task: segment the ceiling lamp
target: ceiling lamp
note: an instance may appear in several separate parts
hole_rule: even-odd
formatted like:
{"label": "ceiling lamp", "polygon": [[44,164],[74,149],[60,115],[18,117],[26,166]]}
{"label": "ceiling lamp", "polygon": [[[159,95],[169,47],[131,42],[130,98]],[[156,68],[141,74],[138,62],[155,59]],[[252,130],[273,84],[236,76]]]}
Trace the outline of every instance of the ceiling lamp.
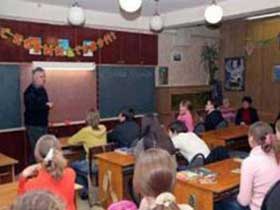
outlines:
{"label": "ceiling lamp", "polygon": [[157,5],[156,4],[156,9],[154,15],[151,17],[150,22],[150,29],[153,31],[158,32],[162,30],[164,26],[164,23],[162,18],[159,13],[159,8],[158,1],[160,0],[155,0]]}
{"label": "ceiling lamp", "polygon": [[204,15],[207,22],[211,24],[215,24],[219,23],[222,19],[223,15],[223,10],[221,6],[217,5],[217,4],[216,0],[213,0],[211,5],[210,5],[206,8],[205,13]]}
{"label": "ceiling lamp", "polygon": [[119,4],[121,8],[122,9],[127,12],[129,13],[133,13],[140,9],[140,8],[142,4],[142,0],[119,0]]}
{"label": "ceiling lamp", "polygon": [[83,25],[85,22],[85,14],[83,8],[81,7],[80,6],[76,1],[71,7],[69,10],[68,17],[68,22],[72,25],[76,26]]}

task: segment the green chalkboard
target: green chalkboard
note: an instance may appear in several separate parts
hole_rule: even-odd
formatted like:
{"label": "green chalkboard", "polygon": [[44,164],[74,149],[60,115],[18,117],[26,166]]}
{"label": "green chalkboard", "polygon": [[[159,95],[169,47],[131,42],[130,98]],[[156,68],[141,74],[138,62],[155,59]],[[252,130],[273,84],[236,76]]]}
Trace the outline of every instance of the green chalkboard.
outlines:
{"label": "green chalkboard", "polygon": [[117,115],[119,111],[125,108],[133,108],[137,114],[151,113],[155,111],[155,88],[154,67],[147,67],[107,66],[99,66],[97,72],[98,70],[98,88],[99,110],[101,114],[101,117],[112,117]]}
{"label": "green chalkboard", "polygon": [[21,127],[21,114],[20,91],[20,67],[17,65],[0,65],[0,129],[4,129],[11,128]]}

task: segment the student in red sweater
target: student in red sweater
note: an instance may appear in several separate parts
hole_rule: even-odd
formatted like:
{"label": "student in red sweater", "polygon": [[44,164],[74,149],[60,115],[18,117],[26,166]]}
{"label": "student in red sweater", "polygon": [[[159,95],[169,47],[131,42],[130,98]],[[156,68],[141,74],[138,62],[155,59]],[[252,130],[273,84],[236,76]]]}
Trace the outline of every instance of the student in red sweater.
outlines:
{"label": "student in red sweater", "polygon": [[75,172],[70,168],[67,167],[67,162],[63,156],[60,146],[59,142],[55,136],[51,135],[43,135],[38,141],[35,148],[35,157],[38,163],[39,164],[31,165],[24,169],[19,178],[19,185],[18,194],[23,194],[26,192],[34,190],[45,190],[51,192],[60,198],[65,202],[66,206],[66,210],[75,210],[74,199]]}
{"label": "student in red sweater", "polygon": [[258,121],[259,121],[259,119],[258,114],[256,109],[251,106],[253,101],[252,101],[251,97],[247,96],[244,96],[242,100],[242,106],[237,112],[235,123],[238,125],[250,125]]}

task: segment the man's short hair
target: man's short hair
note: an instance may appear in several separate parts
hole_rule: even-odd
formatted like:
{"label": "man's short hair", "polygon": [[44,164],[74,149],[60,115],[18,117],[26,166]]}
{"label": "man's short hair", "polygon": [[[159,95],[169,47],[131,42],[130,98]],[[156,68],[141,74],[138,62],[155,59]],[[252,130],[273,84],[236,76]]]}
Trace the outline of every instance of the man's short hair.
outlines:
{"label": "man's short hair", "polygon": [[242,98],[242,102],[249,102],[247,103],[252,104],[253,101],[251,97],[249,96],[245,96]]}
{"label": "man's short hair", "polygon": [[36,67],[36,68],[32,70],[32,75],[34,75],[38,72],[45,72],[45,70],[41,67]]}

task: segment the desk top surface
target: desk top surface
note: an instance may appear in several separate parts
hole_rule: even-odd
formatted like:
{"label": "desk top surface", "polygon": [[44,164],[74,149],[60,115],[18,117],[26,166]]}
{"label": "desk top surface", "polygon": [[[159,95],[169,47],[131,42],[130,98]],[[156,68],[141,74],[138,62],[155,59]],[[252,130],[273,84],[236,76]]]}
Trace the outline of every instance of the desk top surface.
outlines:
{"label": "desk top surface", "polygon": [[0,154],[0,166],[3,166],[14,165],[18,163],[18,161],[8,156],[1,153]]}
{"label": "desk top surface", "polygon": [[226,128],[210,131],[205,132],[201,134],[202,138],[212,138],[224,140],[229,140],[237,138],[246,137],[247,137],[249,128],[248,126],[237,126],[233,125],[235,126],[230,126]]}
{"label": "desk top surface", "polygon": [[58,139],[60,140],[59,141],[61,145],[62,149],[67,149],[69,147],[81,147],[82,145],[83,144],[78,144],[72,145],[68,143],[68,141],[69,137],[62,137]]}
{"label": "desk top surface", "polygon": [[[8,210],[10,206],[14,201],[17,195],[18,186],[18,182],[13,182],[9,183],[0,185],[0,198],[1,196],[0,203],[0,210]],[[81,190],[83,188],[81,185],[77,184],[75,184],[75,191]]]}
{"label": "desk top surface", "polygon": [[121,154],[117,152],[106,152],[108,153],[104,153],[96,155],[96,156],[98,159],[107,161],[114,164],[119,165],[123,167],[129,166],[134,164],[135,163],[135,159],[132,155],[126,154]]}
{"label": "desk top surface", "polygon": [[177,179],[178,182],[184,182],[198,188],[216,193],[221,193],[231,189],[239,186],[240,182],[240,174],[234,173],[231,171],[235,169],[240,169],[241,163],[236,161],[232,159],[228,159],[223,161],[222,161],[211,164],[204,166],[205,167],[218,174],[217,178],[217,182],[212,184],[202,184],[197,181],[198,180],[186,181],[182,181]]}

